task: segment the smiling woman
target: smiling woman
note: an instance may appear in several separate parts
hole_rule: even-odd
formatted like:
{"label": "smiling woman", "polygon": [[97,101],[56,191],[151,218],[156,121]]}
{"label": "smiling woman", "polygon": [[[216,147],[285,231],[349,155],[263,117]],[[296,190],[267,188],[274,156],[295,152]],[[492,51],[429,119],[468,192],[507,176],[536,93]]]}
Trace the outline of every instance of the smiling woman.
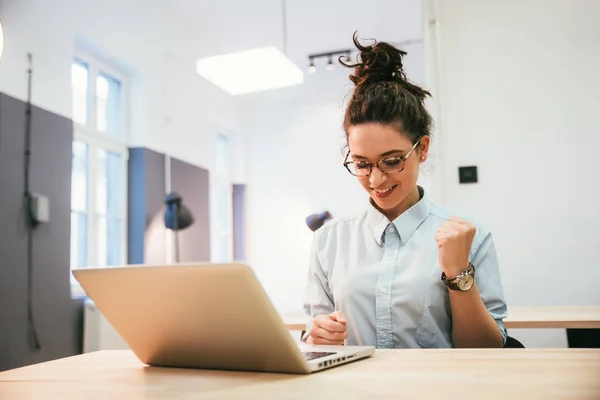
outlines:
{"label": "smiling woman", "polygon": [[348,148],[344,165],[370,196],[366,211],[354,218],[330,221],[315,232],[304,310],[311,318],[303,338],[308,343],[325,344],[373,345],[380,348],[407,347],[502,347],[507,339],[503,321],[507,314],[494,244],[490,231],[432,203],[423,188],[417,185],[420,165],[427,159],[431,141],[432,119],[423,104],[429,92],[409,82],[403,70],[403,58],[407,53],[383,41],[369,46],[361,45],[355,34],[354,42],[360,53],[358,62],[352,65],[342,64],[355,70],[350,78],[355,88],[345,114],[344,125]]}

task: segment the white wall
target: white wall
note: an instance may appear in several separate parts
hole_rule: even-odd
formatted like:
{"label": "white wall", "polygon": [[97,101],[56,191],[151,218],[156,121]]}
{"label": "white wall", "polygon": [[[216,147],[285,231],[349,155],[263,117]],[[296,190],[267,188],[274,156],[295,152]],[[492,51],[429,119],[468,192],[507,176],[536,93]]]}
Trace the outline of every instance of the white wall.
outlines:
{"label": "white wall", "polygon": [[[303,68],[308,66],[308,54],[347,48],[351,45],[351,35],[357,29],[361,35],[376,35],[378,39],[394,40],[419,39],[421,27],[420,18],[421,0],[371,0],[366,8],[363,0],[336,0],[332,1],[310,0],[287,0],[286,4],[287,56]],[[202,45],[198,50],[200,57],[265,46],[275,46],[283,48],[282,0],[230,0],[212,1],[186,0],[169,0],[181,21],[189,21]],[[210,18],[198,22],[198,15],[210,15]]]}
{"label": "white wall", "polygon": [[220,130],[226,130],[236,137],[240,134],[236,107],[232,98],[195,74],[196,51],[203,45],[187,34],[190,28],[174,16],[168,2],[157,0],[106,0],[101,2],[88,0],[4,0],[0,6],[0,15],[5,26],[6,40],[5,54],[0,62],[0,91],[21,99],[27,99],[26,52],[32,52],[34,61],[33,103],[63,116],[71,117],[72,109],[70,68],[76,44],[100,54],[121,67],[132,79],[131,146],[144,146],[160,152],[167,152],[190,163],[211,169],[213,165],[214,134]]}
{"label": "white wall", "polygon": [[[242,119],[246,133],[247,229],[247,260],[254,268],[280,312],[295,312],[301,310],[313,233],[306,227],[305,218],[312,213],[328,210],[336,217],[350,216],[364,210],[368,197],[360,185],[342,166],[345,137],[342,127],[345,101],[349,100],[352,84],[347,77],[352,70],[340,68],[330,72],[321,69],[315,75],[307,75],[303,86],[246,97],[242,107]],[[422,83],[425,77],[423,45],[418,44],[406,48],[409,53],[406,62],[408,77]],[[428,185],[427,178],[422,184]]]}
{"label": "white wall", "polygon": [[[447,203],[480,216],[494,231],[508,305],[561,305],[600,304],[600,263],[597,253],[600,243],[600,184],[597,152],[600,147],[600,77],[600,25],[596,22],[600,12],[600,2],[593,0],[555,0],[499,1],[458,0],[450,2],[437,1],[437,21],[439,28],[440,69],[438,94],[441,114],[444,196]],[[530,346],[565,344],[564,331],[538,332],[512,331]],[[474,185],[458,185],[457,166],[478,165],[480,183]]]}

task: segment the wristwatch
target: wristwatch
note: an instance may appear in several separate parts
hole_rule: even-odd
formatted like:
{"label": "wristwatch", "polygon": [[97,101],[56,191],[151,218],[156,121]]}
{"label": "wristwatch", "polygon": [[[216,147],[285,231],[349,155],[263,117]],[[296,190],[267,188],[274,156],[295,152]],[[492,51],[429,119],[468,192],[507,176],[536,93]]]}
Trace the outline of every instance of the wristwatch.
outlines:
{"label": "wristwatch", "polygon": [[469,262],[469,267],[454,278],[448,278],[444,272],[442,272],[441,280],[448,288],[452,290],[465,292],[471,289],[475,281],[475,269],[472,263]]}

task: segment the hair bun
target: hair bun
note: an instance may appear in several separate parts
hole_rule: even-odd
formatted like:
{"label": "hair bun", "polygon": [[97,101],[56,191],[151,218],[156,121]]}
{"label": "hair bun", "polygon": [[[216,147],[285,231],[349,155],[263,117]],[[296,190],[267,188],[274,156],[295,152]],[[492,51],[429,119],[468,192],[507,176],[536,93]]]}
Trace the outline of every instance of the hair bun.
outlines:
{"label": "hair bun", "polygon": [[377,42],[370,46],[362,46],[358,40],[356,31],[353,36],[353,41],[355,45],[360,52],[359,56],[359,61],[355,64],[346,64],[340,59],[340,63],[347,67],[354,68],[354,73],[350,75],[350,80],[355,84],[356,88],[369,84],[380,82],[393,82],[422,102],[430,93],[418,86],[413,84],[407,80],[403,67],[402,59],[407,53],[386,42]]}
{"label": "hair bun", "polygon": [[347,67],[354,68],[354,74],[350,75],[350,80],[357,86],[382,81],[406,81],[406,77],[403,69],[402,59],[407,53],[385,42],[377,42],[370,46],[365,46],[360,43],[356,31],[353,36],[353,41],[356,47],[360,51],[359,60],[356,64],[347,64],[340,60],[340,63]]}

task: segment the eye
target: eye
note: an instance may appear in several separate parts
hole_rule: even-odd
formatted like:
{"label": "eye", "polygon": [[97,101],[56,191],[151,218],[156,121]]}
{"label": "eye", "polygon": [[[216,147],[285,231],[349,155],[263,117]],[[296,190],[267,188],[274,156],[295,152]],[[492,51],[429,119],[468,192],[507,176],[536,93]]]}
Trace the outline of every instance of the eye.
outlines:
{"label": "eye", "polygon": [[391,157],[393,158],[388,158],[383,160],[383,163],[387,166],[391,167],[399,165],[401,161],[401,158],[395,157]]}
{"label": "eye", "polygon": [[357,169],[366,169],[370,168],[370,163],[363,161],[358,161],[360,162],[355,162],[355,165]]}

